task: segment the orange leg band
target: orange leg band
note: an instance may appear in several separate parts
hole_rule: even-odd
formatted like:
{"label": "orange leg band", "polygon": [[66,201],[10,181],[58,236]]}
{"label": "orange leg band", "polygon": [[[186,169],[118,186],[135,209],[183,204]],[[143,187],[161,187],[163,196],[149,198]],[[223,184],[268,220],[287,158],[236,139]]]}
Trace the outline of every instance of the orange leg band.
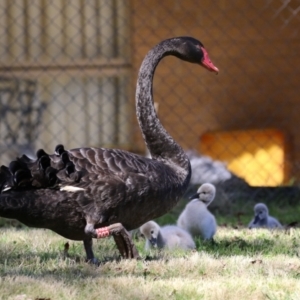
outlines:
{"label": "orange leg band", "polygon": [[95,229],[97,234],[97,238],[104,238],[109,236],[110,234],[109,227],[101,227],[103,228],[99,228]]}

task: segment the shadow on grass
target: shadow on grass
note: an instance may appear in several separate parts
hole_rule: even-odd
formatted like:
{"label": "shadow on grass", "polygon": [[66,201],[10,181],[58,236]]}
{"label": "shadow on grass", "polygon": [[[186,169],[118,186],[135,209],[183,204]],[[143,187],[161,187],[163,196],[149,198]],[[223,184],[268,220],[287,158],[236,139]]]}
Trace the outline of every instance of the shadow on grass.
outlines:
{"label": "shadow on grass", "polygon": [[196,246],[198,251],[203,251],[210,254],[214,255],[216,258],[222,256],[246,255],[250,256],[260,254],[266,255],[289,254],[287,255],[295,254],[294,249],[288,248],[284,244],[284,240],[280,246],[280,241],[276,242],[267,238],[260,238],[249,241],[243,239],[238,237],[233,238],[223,239],[216,242],[214,241],[203,241],[199,239],[196,239]]}
{"label": "shadow on grass", "polygon": [[0,276],[3,277],[26,276],[36,278],[50,278],[53,280],[58,281],[63,280],[67,282],[72,282],[81,279],[104,276],[101,271],[101,267],[107,263],[115,262],[117,263],[121,261],[121,259],[119,255],[106,256],[102,258],[98,265],[92,264],[87,262],[84,256],[74,255],[69,255],[65,258],[61,253],[55,252],[38,252],[26,251],[26,255],[19,253],[10,253],[8,254],[0,248]]}

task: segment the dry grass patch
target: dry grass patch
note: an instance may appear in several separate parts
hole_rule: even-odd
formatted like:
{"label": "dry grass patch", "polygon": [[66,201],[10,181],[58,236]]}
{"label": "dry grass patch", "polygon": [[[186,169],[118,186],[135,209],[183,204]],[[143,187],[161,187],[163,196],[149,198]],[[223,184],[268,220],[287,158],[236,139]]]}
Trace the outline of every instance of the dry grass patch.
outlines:
{"label": "dry grass patch", "polygon": [[135,241],[142,256],[142,260],[119,260],[117,251],[111,239],[95,241],[95,254],[103,262],[99,267],[91,266],[84,262],[84,251],[80,242],[69,241],[70,245],[69,257],[65,258],[62,253],[67,240],[47,230],[27,229],[2,229],[0,233],[0,299],[14,299],[18,300],[39,299],[174,299],[275,299],[300,299],[300,262],[299,258],[300,240],[300,230],[296,229],[290,232],[271,232],[267,230],[255,230],[219,228],[214,244],[197,241],[197,251],[183,252],[154,251],[147,253],[143,250],[144,240]]}

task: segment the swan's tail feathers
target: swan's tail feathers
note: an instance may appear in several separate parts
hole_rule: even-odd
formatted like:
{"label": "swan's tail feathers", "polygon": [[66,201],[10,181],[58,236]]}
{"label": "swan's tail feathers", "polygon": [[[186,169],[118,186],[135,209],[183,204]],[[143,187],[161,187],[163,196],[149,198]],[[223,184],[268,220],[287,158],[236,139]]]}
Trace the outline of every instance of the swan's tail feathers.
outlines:
{"label": "swan's tail feathers", "polygon": [[74,183],[78,183],[84,174],[84,172],[82,171],[77,171],[75,167],[75,164],[69,159],[69,155],[68,151],[65,150],[63,145],[61,144],[60,144],[55,147],[55,155],[51,157],[52,161],[51,162],[51,166],[58,171],[56,175],[59,181],[62,182]]}
{"label": "swan's tail feathers", "polygon": [[8,167],[4,166],[0,166],[0,193],[6,192],[12,189],[15,190],[19,190],[41,188],[50,188],[58,186],[59,183],[63,181],[72,182],[78,182],[82,176],[81,172],[76,171],[74,163],[70,161],[68,152],[65,150],[63,145],[58,145],[55,149],[55,154],[49,155],[42,149],[38,150],[36,154],[37,158],[35,159],[31,159],[25,155],[22,156],[10,162]]}
{"label": "swan's tail feathers", "polygon": [[31,185],[32,176],[30,171],[27,167],[25,163],[24,165],[21,161],[16,160],[18,161],[11,161],[8,167],[4,166],[1,166],[0,171],[0,191],[1,193],[12,189],[19,188],[23,188],[29,185]]}
{"label": "swan's tail feathers", "polygon": [[5,191],[10,189],[13,184],[13,178],[10,172],[8,167],[2,165],[0,168],[0,191]]}

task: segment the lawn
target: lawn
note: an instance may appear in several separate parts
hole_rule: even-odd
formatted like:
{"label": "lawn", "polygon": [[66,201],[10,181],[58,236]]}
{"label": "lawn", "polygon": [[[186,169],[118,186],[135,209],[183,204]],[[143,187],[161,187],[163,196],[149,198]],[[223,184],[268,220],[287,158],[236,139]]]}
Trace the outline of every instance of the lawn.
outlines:
{"label": "lawn", "polygon": [[[237,229],[230,227],[219,227],[213,243],[196,240],[197,250],[188,252],[153,251],[147,254],[144,250],[144,242],[142,237],[135,241],[141,256],[141,260],[120,260],[112,239],[108,238],[94,242],[95,255],[102,261],[99,267],[87,264],[84,260],[84,251],[80,242],[69,241],[48,230],[21,228],[2,228],[0,230],[0,299],[32,300],[61,299],[205,299],[300,299],[300,229],[291,229],[280,231]],[[70,245],[67,257],[64,251],[66,241]]]}

